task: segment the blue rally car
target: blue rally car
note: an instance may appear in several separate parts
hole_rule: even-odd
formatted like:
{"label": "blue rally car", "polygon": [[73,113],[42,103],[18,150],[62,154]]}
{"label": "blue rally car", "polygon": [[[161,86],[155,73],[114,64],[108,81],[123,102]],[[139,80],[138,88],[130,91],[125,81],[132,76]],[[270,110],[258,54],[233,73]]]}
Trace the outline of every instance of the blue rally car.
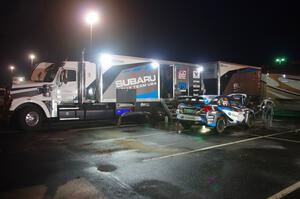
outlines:
{"label": "blue rally car", "polygon": [[177,122],[179,122],[184,129],[189,129],[193,124],[204,125],[213,128],[219,133],[223,133],[227,126],[232,126],[243,125],[250,128],[254,125],[254,110],[250,109],[245,106],[247,98],[247,94],[233,94],[226,96],[218,96],[210,100],[210,102],[205,103],[201,102],[197,103],[183,103],[179,104],[176,111],[177,117]]}

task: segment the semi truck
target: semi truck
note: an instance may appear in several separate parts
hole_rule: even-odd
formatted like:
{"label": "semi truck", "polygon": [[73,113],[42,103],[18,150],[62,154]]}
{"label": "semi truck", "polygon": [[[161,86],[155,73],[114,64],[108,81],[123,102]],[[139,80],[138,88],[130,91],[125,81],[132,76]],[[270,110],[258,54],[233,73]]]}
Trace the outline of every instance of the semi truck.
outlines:
{"label": "semi truck", "polygon": [[[24,81],[14,82],[10,91],[10,102],[6,109],[11,121],[18,124],[23,129],[29,131],[39,129],[45,120],[52,119],[61,121],[80,120],[113,120],[132,112],[139,114],[152,115],[151,118],[160,119],[165,117],[167,107],[162,104],[162,90],[169,92],[169,97],[173,97],[173,77],[167,72],[161,72],[161,66],[166,65],[166,71],[170,70],[167,66],[181,63],[166,61],[156,61],[152,59],[113,55],[103,54],[98,65],[83,59],[79,62],[75,61],[65,61],[59,64],[44,62],[38,64],[32,72],[30,81]],[[161,81],[164,76],[168,76],[167,80]]]}
{"label": "semi truck", "polygon": [[[32,73],[30,81],[14,82],[10,92],[10,102],[8,108],[8,113],[10,120],[18,124],[23,129],[29,131],[39,129],[44,121],[48,119],[53,119],[62,121],[71,120],[114,120],[119,116],[128,112],[132,112],[134,109],[130,103],[134,103],[134,100],[130,99],[136,97],[122,95],[117,98],[118,89],[137,90],[139,95],[143,95],[141,89],[137,87],[131,88],[125,88],[126,85],[131,85],[146,84],[147,88],[149,83],[152,85],[157,84],[154,68],[151,68],[154,75],[139,77],[136,79],[130,75],[128,69],[125,72],[125,80],[121,80],[114,82],[110,82],[114,88],[110,88],[109,93],[104,91],[104,96],[110,97],[110,100],[103,100],[102,90],[107,91],[107,83],[111,77],[108,79],[103,80],[102,77],[106,78],[106,72],[103,77],[100,68],[105,69],[107,63],[104,63],[106,60],[99,66],[94,63],[82,60],[81,62],[71,61],[65,61],[59,64],[43,62],[37,65]],[[142,63],[134,67],[147,68],[149,63]],[[123,68],[132,68],[133,66],[126,63],[122,65]],[[147,101],[152,102],[147,96],[141,97]],[[157,92],[157,88],[153,87],[153,93]],[[112,76],[116,74],[113,70],[110,74]],[[141,111],[134,111],[137,113]]]}
{"label": "semi truck", "polygon": [[[28,131],[38,129],[45,120],[52,119],[61,121],[78,120],[113,120],[132,112],[139,114],[152,115],[151,118],[160,119],[164,119],[166,115],[171,116],[167,107],[164,103],[164,99],[174,99],[174,85],[178,82],[181,86],[182,92],[189,92],[188,85],[189,77],[185,69],[196,71],[198,66],[194,64],[126,56],[102,54],[99,65],[82,59],[81,61],[65,61],[59,64],[44,62],[38,64],[32,72],[30,81],[14,81],[10,93],[10,101],[6,109],[11,122],[18,123],[21,128]],[[194,83],[199,89],[200,80]],[[177,74],[180,74],[181,78],[176,78],[176,69],[177,67]]]}

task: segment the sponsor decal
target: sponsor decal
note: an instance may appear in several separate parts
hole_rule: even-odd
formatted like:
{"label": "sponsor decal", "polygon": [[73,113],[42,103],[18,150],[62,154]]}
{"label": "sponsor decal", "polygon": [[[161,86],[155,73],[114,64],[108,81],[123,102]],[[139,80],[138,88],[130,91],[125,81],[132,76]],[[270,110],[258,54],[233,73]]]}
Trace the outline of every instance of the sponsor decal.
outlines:
{"label": "sponsor decal", "polygon": [[136,78],[132,78],[120,80],[115,81],[116,85],[116,88],[129,89],[135,89],[152,86],[156,85],[157,83],[156,75],[149,75],[145,76],[141,76]]}
{"label": "sponsor decal", "polygon": [[[151,64],[145,64],[139,65],[121,70],[119,74],[115,78],[107,89],[103,92],[103,100],[116,100],[116,89],[130,89],[128,90],[135,89],[136,91],[136,99],[157,99],[159,94],[158,89],[158,69],[151,66]],[[105,79],[102,81],[106,81]]]}
{"label": "sponsor decal", "polygon": [[187,84],[184,82],[179,82],[178,86],[179,88],[180,89],[186,91],[183,89],[187,89]]}
{"label": "sponsor decal", "polygon": [[200,79],[200,72],[195,70],[193,72],[193,79]]}
{"label": "sponsor decal", "polygon": [[190,91],[193,96],[197,96],[200,94],[201,88],[200,90],[201,86],[200,87],[201,81],[200,82],[201,77],[201,72],[197,70],[193,69],[191,76],[192,78],[191,82],[192,86],[192,90]]}
{"label": "sponsor decal", "polygon": [[184,80],[187,79],[187,71],[185,70],[179,70],[178,73],[178,79]]}

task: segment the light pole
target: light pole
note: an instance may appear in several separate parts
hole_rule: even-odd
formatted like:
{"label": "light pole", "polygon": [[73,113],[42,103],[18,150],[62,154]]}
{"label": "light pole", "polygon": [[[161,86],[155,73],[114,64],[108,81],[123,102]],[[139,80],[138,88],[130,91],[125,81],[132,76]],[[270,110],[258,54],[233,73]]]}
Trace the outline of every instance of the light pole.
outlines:
{"label": "light pole", "polygon": [[202,65],[199,65],[197,69],[198,73],[199,71],[200,80],[200,84],[199,95],[200,95],[204,94],[204,90],[203,85],[204,87],[203,83],[204,85],[202,75],[204,69]]}
{"label": "light pole", "polygon": [[33,68],[34,62],[35,57],[36,58],[34,54],[30,54],[29,57],[31,61],[31,68]]}
{"label": "light pole", "polygon": [[89,25],[90,25],[90,51],[92,51],[92,47],[93,31],[93,26],[97,21],[98,23],[99,18],[98,13],[94,11],[89,11],[91,12],[88,12],[85,18],[86,23]]}

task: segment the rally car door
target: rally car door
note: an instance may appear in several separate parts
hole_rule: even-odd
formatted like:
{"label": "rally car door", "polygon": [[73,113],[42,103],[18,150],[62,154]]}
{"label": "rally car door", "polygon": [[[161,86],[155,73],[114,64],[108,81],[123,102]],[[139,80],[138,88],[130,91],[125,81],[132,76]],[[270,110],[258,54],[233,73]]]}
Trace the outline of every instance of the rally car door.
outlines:
{"label": "rally car door", "polygon": [[243,122],[245,118],[244,115],[243,111],[239,109],[227,106],[223,106],[219,107],[220,111],[221,109],[222,111],[226,116],[232,120],[231,123],[239,123]]}

